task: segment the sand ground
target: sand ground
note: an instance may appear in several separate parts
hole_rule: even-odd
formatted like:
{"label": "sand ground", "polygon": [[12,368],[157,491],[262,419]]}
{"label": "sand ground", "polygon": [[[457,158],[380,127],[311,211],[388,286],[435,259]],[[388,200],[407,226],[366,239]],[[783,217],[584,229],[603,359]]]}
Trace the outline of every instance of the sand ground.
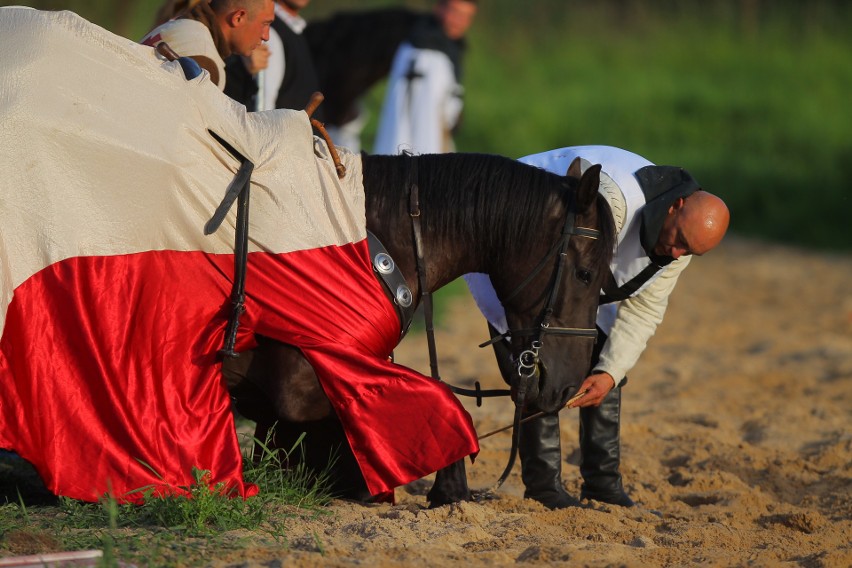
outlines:
{"label": "sand ground", "polygon": [[[428,510],[425,496],[432,479],[420,480],[396,490],[396,505],[365,505],[336,500],[322,513],[276,519],[285,541],[250,532],[240,537],[250,547],[209,560],[217,568],[356,566],[372,567],[553,565],[570,566],[792,566],[849,568],[852,562],[852,255],[811,254],[795,249],[729,237],[718,250],[692,262],[671,299],[669,313],[623,391],[622,447],[625,487],[639,505],[631,510],[590,502],[555,512],[524,498],[518,465],[494,498]],[[480,380],[484,388],[502,388],[491,350],[475,347],[488,335],[483,321],[468,295],[447,299],[437,338],[443,378],[462,386]],[[483,440],[480,456],[467,468],[473,489],[491,488],[504,468],[511,443],[508,432]],[[562,411],[563,480],[570,494],[579,495],[577,410]],[[513,408],[506,399],[490,399],[480,408],[465,402],[480,434],[510,424]],[[425,337],[421,334],[407,337],[396,353],[399,362],[429,374]]]}
{"label": "sand ground", "polygon": [[[250,558],[223,559],[222,565],[257,566],[463,566],[543,565],[588,566],[765,566],[852,567],[852,256],[817,255],[786,247],[730,238],[716,251],[693,262],[678,285],[665,320],[624,390],[622,427],[623,471],[627,490],[640,505],[632,510],[586,502],[582,506],[553,512],[524,498],[518,466],[494,499],[427,510],[425,495],[432,480],[422,480],[396,490],[397,504],[367,506],[336,500],[327,515],[286,520],[290,551],[256,549]],[[485,388],[502,386],[491,351],[475,347],[488,333],[470,298],[450,300],[437,338],[443,377],[462,385],[478,378]],[[503,471],[511,442],[508,433],[483,440],[480,457],[468,469],[472,488],[490,487]],[[562,412],[563,478],[568,492],[579,495],[577,410]],[[480,408],[467,404],[480,434],[510,423],[513,409],[508,401],[491,399]],[[428,373],[425,337],[409,336],[397,352],[398,361]]]}

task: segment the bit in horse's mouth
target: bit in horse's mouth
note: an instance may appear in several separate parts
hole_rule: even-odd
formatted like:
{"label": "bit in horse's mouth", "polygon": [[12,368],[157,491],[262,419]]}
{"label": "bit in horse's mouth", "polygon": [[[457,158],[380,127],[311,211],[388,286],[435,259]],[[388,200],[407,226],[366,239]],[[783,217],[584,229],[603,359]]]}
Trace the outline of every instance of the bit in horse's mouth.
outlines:
{"label": "bit in horse's mouth", "polygon": [[[544,379],[544,371],[542,368],[542,376],[535,381],[532,381],[528,387],[524,400],[525,411],[531,408],[536,408],[541,392],[541,384]],[[510,385],[510,397],[513,402],[517,403],[518,387],[517,383]]]}

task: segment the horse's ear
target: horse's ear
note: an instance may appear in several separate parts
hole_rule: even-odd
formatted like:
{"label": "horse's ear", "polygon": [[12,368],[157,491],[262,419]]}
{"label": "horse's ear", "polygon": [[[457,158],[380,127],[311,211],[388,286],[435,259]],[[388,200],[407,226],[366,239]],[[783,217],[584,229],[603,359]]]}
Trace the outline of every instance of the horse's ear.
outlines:
{"label": "horse's ear", "polygon": [[571,163],[567,171],[566,176],[572,178],[579,180],[582,176],[581,167],[581,157],[576,157]]}
{"label": "horse's ear", "polygon": [[[601,165],[599,164],[588,167],[581,177],[576,192],[577,211],[585,211],[590,208],[595,201],[599,190]],[[570,167],[569,173],[574,164]]]}

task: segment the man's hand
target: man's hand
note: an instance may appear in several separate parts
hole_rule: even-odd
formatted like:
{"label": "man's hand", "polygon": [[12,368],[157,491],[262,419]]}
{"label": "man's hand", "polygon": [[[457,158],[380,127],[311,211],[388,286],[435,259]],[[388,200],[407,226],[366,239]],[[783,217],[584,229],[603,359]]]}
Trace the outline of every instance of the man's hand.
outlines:
{"label": "man's hand", "polygon": [[615,381],[611,375],[604,372],[593,374],[586,378],[580,387],[578,392],[588,391],[585,395],[569,405],[569,408],[580,407],[596,407],[600,405],[604,398],[615,385]]}
{"label": "man's hand", "polygon": [[243,63],[250,74],[254,75],[260,71],[266,69],[268,65],[270,53],[268,46],[264,43],[261,43],[248,57],[244,56],[243,59]]}

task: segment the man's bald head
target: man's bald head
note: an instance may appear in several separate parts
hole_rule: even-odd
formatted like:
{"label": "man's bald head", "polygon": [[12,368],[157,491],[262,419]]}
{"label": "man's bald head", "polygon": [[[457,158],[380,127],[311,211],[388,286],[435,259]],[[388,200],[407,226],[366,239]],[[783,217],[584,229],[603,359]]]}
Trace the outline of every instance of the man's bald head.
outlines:
{"label": "man's bald head", "polygon": [[670,207],[654,250],[654,254],[676,258],[689,254],[700,256],[713,249],[720,243],[728,228],[730,219],[730,213],[724,201],[716,195],[703,191],[697,191],[685,198],[680,198]]}
{"label": "man's bald head", "polygon": [[248,57],[264,41],[269,41],[269,29],[274,20],[274,0],[212,0],[211,5],[213,10],[223,38],[231,52]]}

